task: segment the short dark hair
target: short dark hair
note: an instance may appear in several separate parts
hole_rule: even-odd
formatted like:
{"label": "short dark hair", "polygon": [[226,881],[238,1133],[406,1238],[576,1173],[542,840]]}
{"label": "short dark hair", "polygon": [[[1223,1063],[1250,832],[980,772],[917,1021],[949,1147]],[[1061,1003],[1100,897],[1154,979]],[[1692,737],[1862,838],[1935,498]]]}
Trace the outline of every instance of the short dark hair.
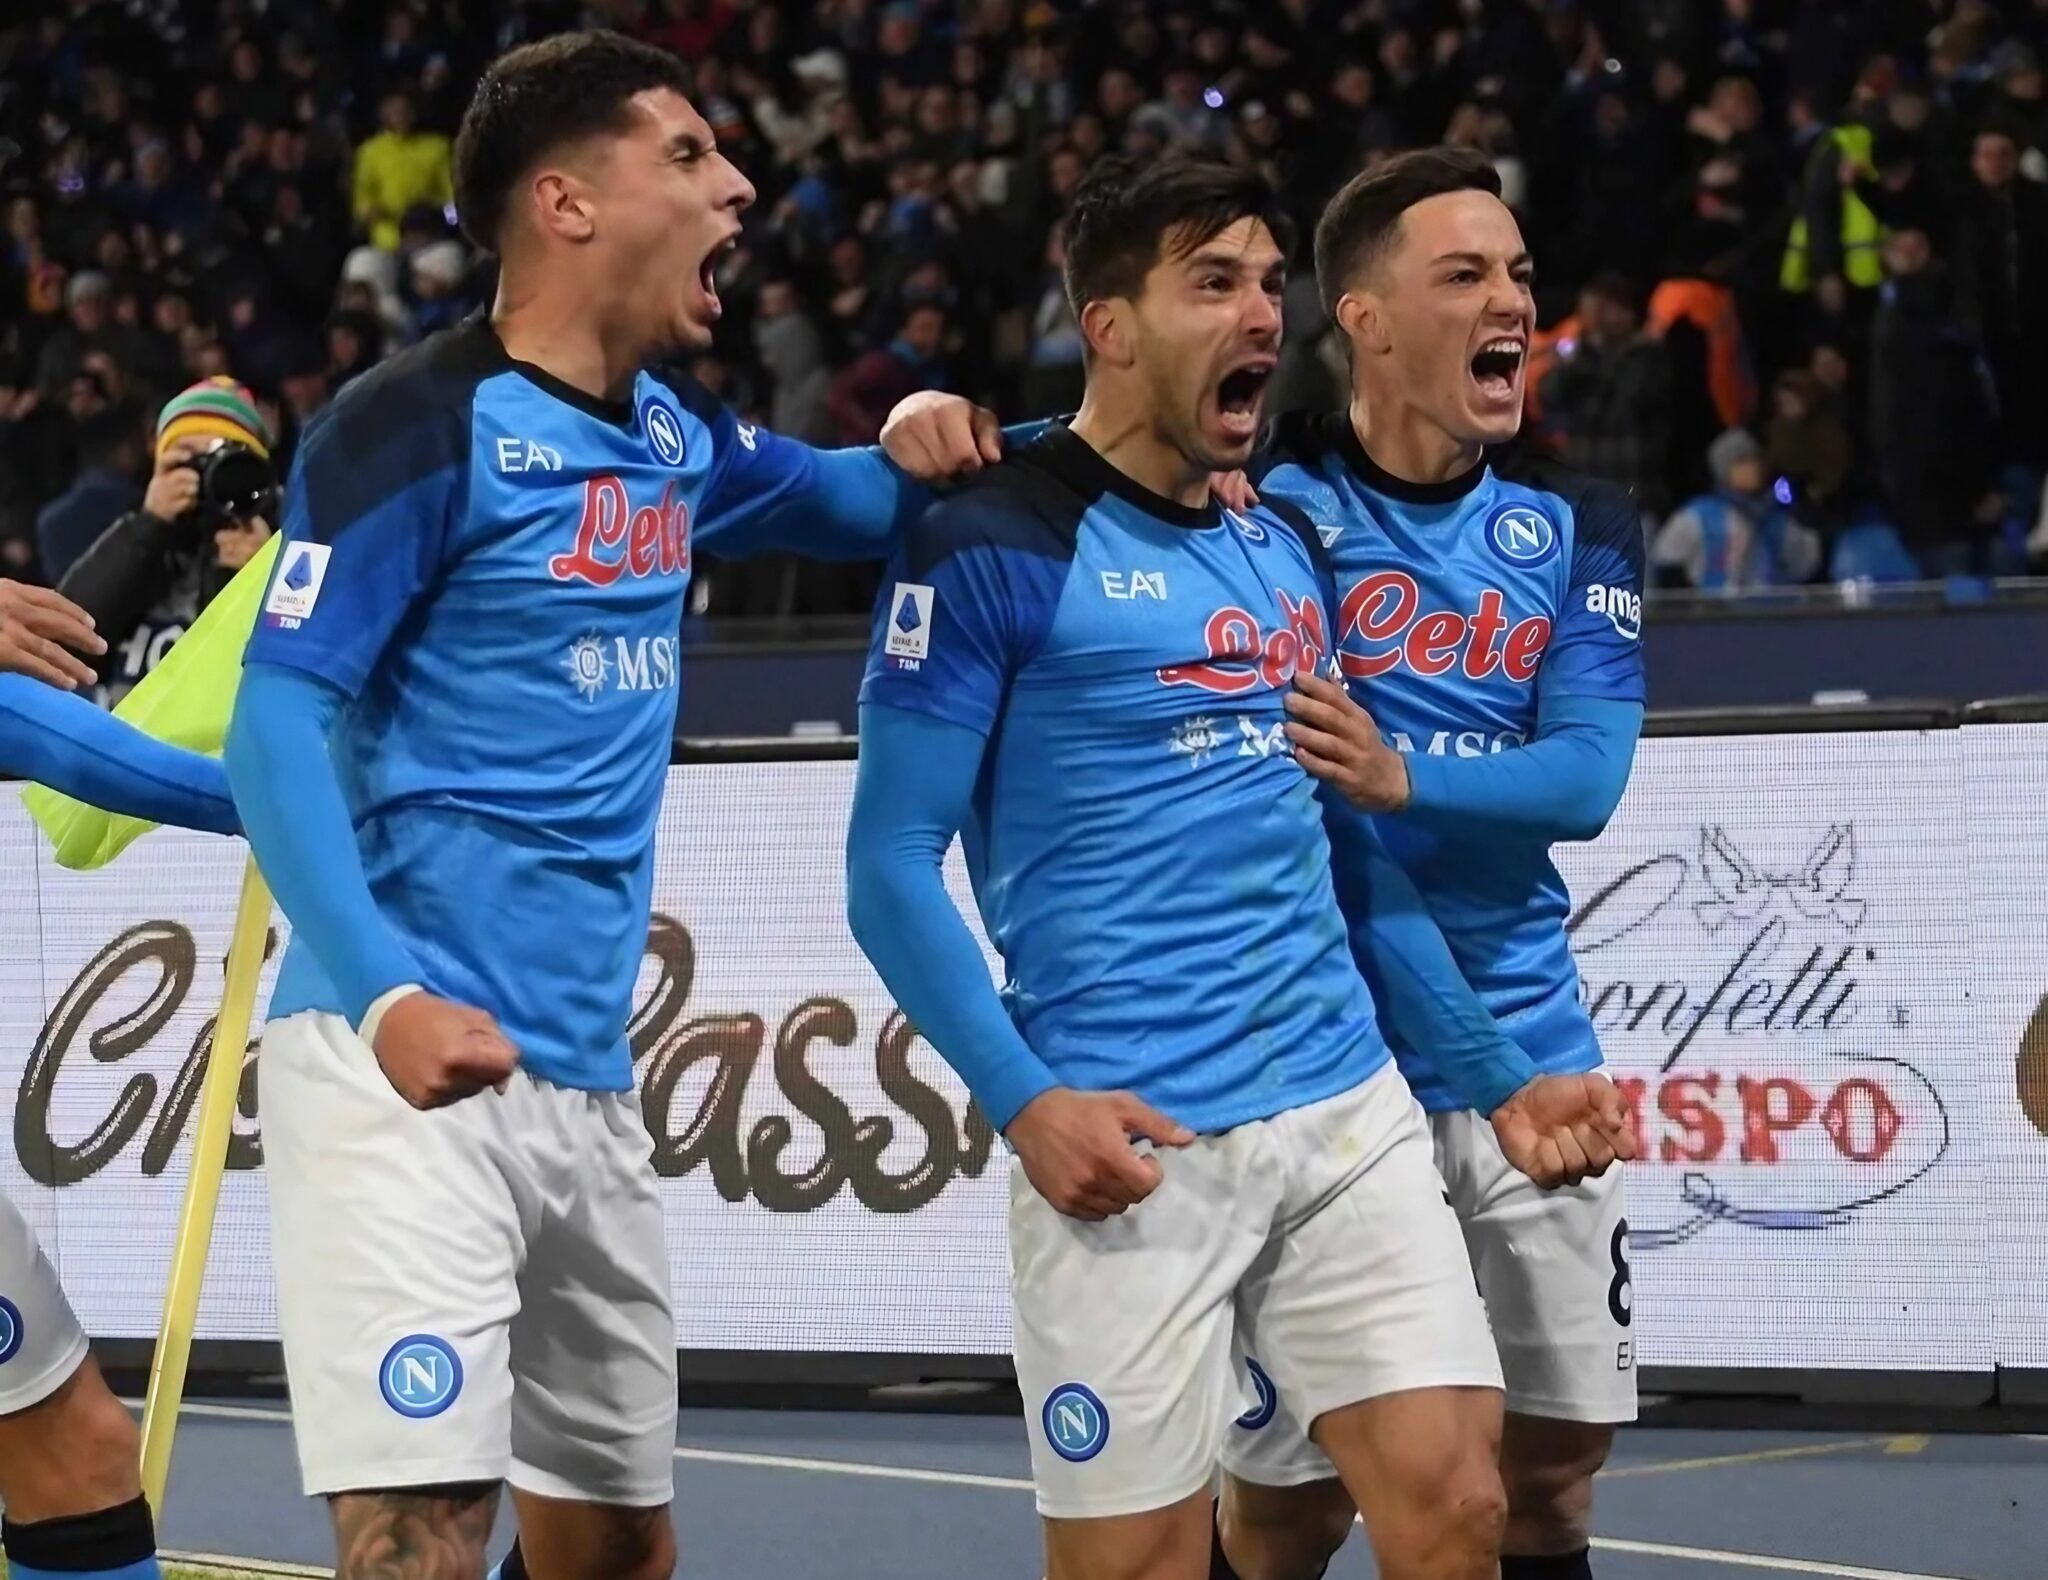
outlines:
{"label": "short dark hair", "polygon": [[628,124],[626,105],[636,94],[665,87],[686,96],[691,83],[680,58],[646,44],[607,31],[558,34],[514,49],[494,61],[479,82],[463,118],[454,149],[454,190],[462,229],[475,245],[495,253],[515,186],[545,155],[579,139],[623,131]]}
{"label": "short dark hair", "polygon": [[1293,227],[1275,190],[1257,171],[1191,155],[1173,154],[1143,162],[1119,155],[1097,160],[1077,186],[1064,224],[1066,292],[1077,317],[1089,302],[1114,297],[1135,298],[1147,274],[1166,256],[1184,257],[1244,218],[1256,219],[1271,232],[1284,255],[1292,249]]}
{"label": "short dark hair", "polygon": [[1396,243],[1405,211],[1430,198],[1467,190],[1483,191],[1497,197],[1503,192],[1499,174],[1486,154],[1464,147],[1440,146],[1398,154],[1351,179],[1327,205],[1317,225],[1314,240],[1314,259],[1318,286],[1326,309],[1334,319],[1338,300],[1358,276],[1376,263]]}

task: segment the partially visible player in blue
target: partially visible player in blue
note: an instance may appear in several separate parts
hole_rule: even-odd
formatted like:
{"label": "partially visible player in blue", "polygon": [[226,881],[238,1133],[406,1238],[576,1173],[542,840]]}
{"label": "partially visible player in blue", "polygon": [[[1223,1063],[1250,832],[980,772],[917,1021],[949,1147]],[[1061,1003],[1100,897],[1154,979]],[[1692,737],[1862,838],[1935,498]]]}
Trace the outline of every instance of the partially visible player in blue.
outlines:
{"label": "partially visible player in blue", "polygon": [[[1328,206],[1315,237],[1318,283],[1350,350],[1353,395],[1348,412],[1285,420],[1252,475],[1262,499],[1292,503],[1314,520],[1336,566],[1340,603],[1333,639],[1348,688],[1304,678],[1288,730],[1303,766],[1376,817],[1381,839],[1414,881],[1478,998],[1541,1071],[1593,1072],[1602,1062],[1566,937],[1569,899],[1549,847],[1598,835],[1624,793],[1645,702],[1640,630],[1644,553],[1640,515],[1621,491],[1538,461],[1489,462],[1518,431],[1533,307],[1529,259],[1490,162],[1465,150],[1435,149],[1400,156],[1353,180]],[[1510,1500],[1502,1580],[1588,1580],[1592,1482],[1619,1423],[1636,1415],[1632,1304],[1620,1169],[1547,1192],[1516,1172],[1433,1050],[1388,1027],[1397,1058],[1432,1119],[1439,1166],[1461,1218],[1508,1384],[1502,1468]],[[1267,1580],[1306,1580],[1349,1531],[1352,1505],[1327,1464],[1283,1412],[1262,1430],[1233,1433],[1221,1541],[1240,1572]],[[1607,1086],[1616,1151],[1630,1156],[1624,1110]]]}
{"label": "partially visible player in blue", "polygon": [[[1219,510],[1207,479],[1249,457],[1279,340],[1284,224],[1277,199],[1255,174],[1172,158],[1143,168],[1100,164],[1079,190],[1067,222],[1067,289],[1090,350],[1084,407],[934,510],[907,538],[880,603],[860,714],[862,751],[848,851],[850,923],[889,988],[1015,1149],[1010,1223],[1016,1366],[1024,1394],[1050,1580],[1200,1580],[1211,1564],[1209,1484],[1227,1425],[1242,1407],[1230,1354],[1235,1338],[1258,1345],[1272,1382],[1361,1498],[1387,1580],[1491,1578],[1499,1521],[1497,1365],[1417,1106],[1390,1063],[1352,947],[1374,954],[1391,1000],[1428,1028],[1459,1083],[1490,1111],[1522,1093],[1531,1067],[1470,996],[1400,869],[1377,855],[1369,821],[1315,787],[1292,757],[1285,727],[1290,682],[1329,660],[1333,593],[1315,536],[1298,512]],[[1000,996],[940,874],[955,832],[1009,983]],[[1331,844],[1347,849],[1345,904],[1331,880]]]}
{"label": "partially visible player in blue", "polygon": [[[6,1510],[0,1529],[12,1576],[30,1580],[158,1580],[154,1523],[139,1482],[139,1438],[134,1419],[113,1395],[89,1352],[85,1335],[27,1218],[0,1195],[0,1500]],[[85,611],[53,592],[0,579],[0,775],[34,780],[92,805],[152,821],[230,834],[239,827],[219,763],[156,741],[70,691],[94,674],[73,652],[105,653]]]}
{"label": "partially visible player in blue", "polygon": [[287,489],[278,562],[250,646],[226,761],[258,858],[294,930],[268,1013],[261,1083],[280,1323],[306,1490],[330,1498],[342,1579],[480,1580],[501,1484],[512,1485],[521,1539],[501,1572],[547,1580],[658,1580],[671,1574],[675,1344],[666,1235],[624,1034],[647,933],[655,828],[672,747],[686,586],[698,551],[880,558],[928,495],[876,451],[818,452],[744,425],[663,359],[708,344],[720,310],[713,273],[754,193],[685,96],[689,69],[673,56],[609,33],[559,35],[504,55],[482,77],[456,142],[456,191],[464,229],[502,262],[494,310],[392,359],[350,387],[308,430]]}

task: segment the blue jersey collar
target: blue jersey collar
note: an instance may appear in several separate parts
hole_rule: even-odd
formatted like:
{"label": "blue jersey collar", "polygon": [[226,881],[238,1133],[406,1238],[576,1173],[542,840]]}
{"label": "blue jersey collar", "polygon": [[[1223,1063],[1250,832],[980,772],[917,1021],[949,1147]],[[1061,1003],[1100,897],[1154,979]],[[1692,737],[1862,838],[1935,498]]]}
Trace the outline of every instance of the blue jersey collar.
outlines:
{"label": "blue jersey collar", "polygon": [[1220,526],[1222,512],[1213,497],[1200,506],[1187,506],[1157,494],[1122,472],[1061,421],[1050,423],[1031,448],[1040,464],[1084,497],[1094,498],[1113,493],[1162,523],[1192,529]]}

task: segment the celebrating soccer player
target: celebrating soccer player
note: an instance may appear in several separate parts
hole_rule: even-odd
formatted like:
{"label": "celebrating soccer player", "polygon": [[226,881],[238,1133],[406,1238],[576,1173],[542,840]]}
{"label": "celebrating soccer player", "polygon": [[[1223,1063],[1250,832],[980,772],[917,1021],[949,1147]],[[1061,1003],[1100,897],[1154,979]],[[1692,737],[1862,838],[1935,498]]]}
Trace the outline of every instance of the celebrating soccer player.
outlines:
{"label": "celebrating soccer player", "polygon": [[[1213,1561],[1209,1484],[1228,1423],[1244,1407],[1230,1353],[1242,1341],[1263,1359],[1257,1415],[1284,1401],[1362,1505],[1387,1580],[1482,1580],[1493,1575],[1500,1519],[1498,1363],[1417,1104],[1390,1061],[1353,945],[1384,987],[1388,1012],[1435,1048],[1458,1088],[1490,1114],[1541,1082],[1463,983],[1412,885],[1378,850],[1369,819],[1315,786],[1291,754],[1286,697],[1332,653],[1334,595],[1314,528],[1292,509],[1220,510],[1208,478],[1249,458],[1279,340],[1285,218],[1257,175],[1177,158],[1090,174],[1067,221],[1067,286],[1090,353],[1083,409],[936,508],[907,537],[880,602],[861,707],[862,752],[849,845],[849,909],[856,936],[913,1021],[962,1077],[1015,1150],[1010,1225],[1015,1341],[1051,1580],[1201,1580]],[[960,832],[984,921],[1009,973],[1000,997],[941,879],[941,860]],[[1515,1108],[1530,1148],[1569,1148],[1587,1113],[1558,1098]]]}
{"label": "celebrating soccer player", "polygon": [[657,1580],[670,1574],[676,1342],[664,1224],[624,1035],[649,921],[652,847],[676,720],[679,631],[693,553],[784,549],[840,558],[879,557],[926,496],[873,451],[817,452],[745,426],[662,359],[708,343],[720,310],[713,274],[754,194],[688,100],[682,61],[614,34],[569,34],[513,50],[483,75],[456,142],[456,190],[465,229],[502,262],[494,311],[393,358],[352,385],[307,431],[286,497],[278,563],[252,639],[226,760],[255,852],[294,930],[271,1004],[260,1075],[280,1322],[305,1486],[330,1498],[343,1579],[479,1580],[501,1482],[512,1484],[521,1539],[503,1572],[549,1580]]}
{"label": "celebrating soccer player", "polygon": [[[1490,162],[1471,151],[1440,149],[1403,155],[1354,180],[1328,205],[1314,241],[1319,287],[1350,348],[1353,396],[1348,412],[1284,421],[1253,477],[1264,499],[1291,501],[1314,519],[1334,561],[1341,598],[1333,639],[1349,689],[1304,675],[1288,727],[1302,765],[1376,817],[1386,847],[1413,878],[1472,988],[1542,1072],[1571,1079],[1602,1062],[1568,947],[1566,889],[1548,853],[1554,841],[1591,839],[1607,822],[1625,788],[1645,698],[1639,639],[1644,556],[1639,514],[1619,491],[1538,463],[1489,467],[1486,450],[1516,437],[1533,312],[1529,259]],[[1390,1026],[1397,1059],[1431,1117],[1438,1164],[1462,1223],[1507,1378],[1502,1466],[1509,1502],[1502,1580],[1587,1580],[1592,1478],[1636,1404],[1627,1231],[1619,1170],[1546,1191],[1511,1167],[1496,1133],[1454,1088],[1433,1049]],[[1347,1490],[1288,1413],[1285,1397],[1269,1421],[1231,1433],[1220,1547],[1246,1580],[1303,1580],[1317,1573],[1353,1523]],[[1633,1150],[1618,1126],[1608,1138],[1623,1157]]]}
{"label": "celebrating soccer player", "polygon": [[[0,1499],[7,1511],[0,1532],[14,1580],[153,1580],[158,1576],[154,1527],[139,1479],[139,1438],[134,1419],[111,1392],[88,1352],[87,1339],[24,1215],[0,1195]],[[130,816],[228,834],[239,827],[220,764],[162,744],[68,691],[93,675],[74,652],[105,653],[86,613],[53,592],[0,580],[0,773],[31,779],[96,806]]]}

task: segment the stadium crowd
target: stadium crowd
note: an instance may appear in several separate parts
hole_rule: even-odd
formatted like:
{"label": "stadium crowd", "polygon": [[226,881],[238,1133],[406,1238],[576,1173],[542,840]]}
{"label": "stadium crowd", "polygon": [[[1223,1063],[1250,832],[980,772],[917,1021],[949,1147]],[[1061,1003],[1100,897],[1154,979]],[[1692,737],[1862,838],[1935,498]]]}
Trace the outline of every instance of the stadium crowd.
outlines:
{"label": "stadium crowd", "polygon": [[[234,438],[285,467],[301,426],[369,365],[490,301],[492,265],[462,238],[450,202],[450,136],[482,63],[508,45],[576,25],[609,25],[671,49],[691,63],[698,106],[759,190],[742,248],[720,267],[725,319],[696,376],[750,416],[818,444],[871,442],[894,400],[924,387],[954,388],[1017,418],[1072,409],[1081,385],[1081,343],[1059,282],[1061,211],[1090,160],[1103,150],[1191,146],[1268,169],[1306,234],[1326,197],[1364,162],[1438,140],[1480,147],[1495,161],[1537,260],[1541,331],[1529,369],[1530,438],[1635,491],[1659,585],[1734,590],[1819,579],[2019,571],[2048,555],[2039,477],[2048,463],[2048,388],[2031,375],[2048,355],[2048,0],[757,0],[25,0],[0,22],[0,575],[78,588],[130,680],[148,667],[270,530],[266,519],[209,506],[190,464],[195,440]],[[731,567],[707,577],[697,607],[718,615],[855,613],[872,584],[860,570]],[[1344,350],[1322,314],[1300,247],[1277,409],[1341,400]]]}

